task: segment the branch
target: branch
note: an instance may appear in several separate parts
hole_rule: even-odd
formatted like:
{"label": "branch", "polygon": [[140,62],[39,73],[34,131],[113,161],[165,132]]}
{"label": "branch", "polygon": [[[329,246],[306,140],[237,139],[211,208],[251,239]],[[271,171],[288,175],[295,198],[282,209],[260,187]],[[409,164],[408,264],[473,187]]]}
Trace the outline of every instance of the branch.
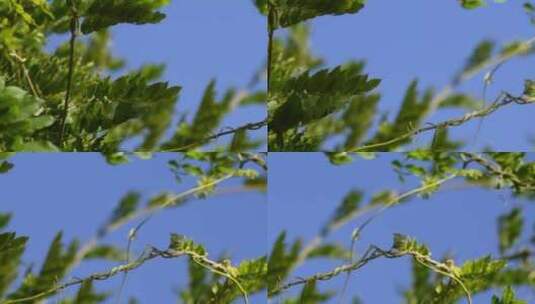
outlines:
{"label": "branch", "polygon": [[485,108],[467,113],[461,117],[441,122],[437,124],[431,124],[428,126],[410,131],[400,136],[384,142],[366,145],[351,150],[350,152],[355,152],[372,151],[382,147],[388,146],[413,137],[425,132],[434,130],[447,129],[447,128],[459,126],[467,122],[476,118],[488,116],[500,108],[513,103],[521,105],[531,104],[535,103],[535,101],[529,100],[522,97],[515,97],[508,93],[502,93],[494,102]]}
{"label": "branch", "polygon": [[219,138],[228,135],[236,133],[242,131],[251,131],[260,129],[267,125],[267,118],[258,122],[250,123],[234,128],[227,128],[227,130],[218,133],[207,137],[203,139],[193,143],[177,148],[163,149],[158,152],[184,152],[196,147],[205,143]]}
{"label": "branch", "polygon": [[523,188],[529,191],[535,191],[535,185],[531,183],[524,181],[520,179],[514,174],[502,168],[500,165],[493,161],[475,153],[463,152],[461,155],[465,156],[468,161],[472,161],[477,163],[492,173],[506,179],[510,180],[517,189]]}
{"label": "branch", "polygon": [[394,247],[387,251],[380,248],[374,245],[371,245],[361,258],[357,261],[353,263],[347,264],[337,267],[331,271],[318,273],[306,278],[299,278],[281,286],[275,288],[270,294],[276,294],[295,286],[310,283],[316,281],[325,281],[347,272],[348,274],[361,268],[373,260],[383,257],[391,259],[406,256],[410,256],[421,265],[437,273],[445,276],[456,282],[463,290],[466,295],[469,304],[472,304],[472,298],[470,292],[458,274],[456,274],[455,266],[451,266],[434,260],[428,255],[424,255],[417,251],[407,250],[401,251],[395,248]]}
{"label": "branch", "polygon": [[368,263],[376,259],[381,257],[394,258],[399,257],[405,255],[393,250],[387,251],[383,250],[376,246],[372,245],[368,249],[361,259],[353,263],[347,264],[337,267],[330,271],[326,272],[321,272],[305,278],[298,278],[283,285],[276,287],[274,290],[270,291],[270,294],[276,294],[286,290],[295,286],[310,283],[316,281],[325,281],[337,276],[341,274],[351,272],[359,269],[364,266]]}
{"label": "branch", "polygon": [[[245,290],[241,286],[237,280],[227,273],[225,271],[225,265],[216,262],[209,259],[205,256],[192,251],[184,250],[179,251],[172,249],[168,249],[163,251],[151,246],[149,251],[144,253],[140,258],[133,262],[117,266],[107,271],[94,273],[84,278],[77,278],[56,286],[44,292],[29,297],[2,301],[2,304],[7,304],[22,303],[37,300],[53,294],[69,287],[82,284],[86,282],[107,280],[119,274],[128,272],[138,268],[148,261],[157,258],[170,259],[184,256],[188,256],[198,264],[216,273],[226,277],[235,282],[243,293]],[[246,294],[244,294],[245,299],[247,299]]]}
{"label": "branch", "polygon": [[65,130],[66,120],[68,115],[68,111],[71,93],[73,76],[75,66],[74,61],[74,51],[78,28],[79,18],[74,2],[74,0],[67,0],[68,5],[70,5],[71,20],[70,21],[70,40],[69,61],[67,85],[64,103],[64,107],[62,115],[60,121],[60,130],[58,142],[58,147],[62,147]]}

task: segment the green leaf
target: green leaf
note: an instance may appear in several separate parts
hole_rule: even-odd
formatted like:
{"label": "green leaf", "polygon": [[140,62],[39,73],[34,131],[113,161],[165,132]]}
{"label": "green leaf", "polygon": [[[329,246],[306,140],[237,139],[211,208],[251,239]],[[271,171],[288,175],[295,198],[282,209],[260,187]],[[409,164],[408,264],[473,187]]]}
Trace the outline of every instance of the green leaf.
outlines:
{"label": "green leaf", "polygon": [[18,143],[13,145],[13,149],[17,151],[32,152],[58,152],[59,150],[55,145],[47,141],[30,141],[32,142]]}
{"label": "green leaf", "polygon": [[139,192],[129,192],[124,196],[123,196],[119,202],[118,206],[113,210],[112,215],[109,221],[110,225],[116,224],[116,223],[133,214],[137,209],[139,205],[141,196]]}
{"label": "green leaf", "polygon": [[333,292],[322,293],[318,290],[317,286],[317,282],[314,280],[306,283],[302,290],[298,301],[290,302],[295,304],[302,303],[319,304],[324,303],[335,295]]}
{"label": "green leaf", "polygon": [[473,70],[479,67],[490,59],[492,55],[493,50],[495,46],[494,42],[489,40],[484,40],[477,45],[471,55],[468,59],[463,69],[463,72],[468,72]]}
{"label": "green leaf", "polygon": [[85,254],[84,259],[88,260],[95,259],[103,259],[113,261],[122,262],[126,260],[126,255],[127,255],[125,251],[115,246],[111,245],[98,245],[89,251]]}
{"label": "green leaf", "polygon": [[13,164],[7,161],[2,161],[0,164],[0,174],[2,174],[6,173],[11,170],[14,166]]}
{"label": "green leaf", "polygon": [[343,259],[347,259],[351,256],[351,252],[343,246],[338,244],[324,244],[317,247],[310,251],[307,257],[310,258],[324,258]]}
{"label": "green leaf", "polygon": [[[418,88],[418,81],[412,81],[407,89],[400,108],[394,121],[391,123],[385,120],[380,123],[378,131],[368,144],[381,143],[399,137],[416,128],[421,124],[426,115],[433,98],[433,90],[426,90],[420,98]],[[400,140],[388,146],[381,147],[380,151],[390,151],[402,145],[410,142],[410,138],[405,140]]]}
{"label": "green leaf", "polygon": [[531,80],[526,80],[525,82],[523,96],[527,101],[531,102],[535,101],[535,81]]}
{"label": "green leaf", "polygon": [[261,14],[266,15],[267,15],[268,11],[268,0],[252,0],[255,5]]}
{"label": "green leaf", "polygon": [[26,237],[17,237],[15,233],[1,233],[0,236],[0,298],[6,292],[17,277],[21,257],[25,249],[28,238]]}
{"label": "green leaf", "polygon": [[506,262],[502,260],[492,260],[489,255],[479,259],[473,260],[468,261],[463,264],[460,269],[460,274],[464,280],[468,282],[472,280],[471,284],[479,284],[485,282],[476,282],[479,280],[483,280],[487,278],[496,274],[506,266]]}
{"label": "green leaf", "polygon": [[78,291],[74,300],[74,303],[79,304],[97,304],[101,303],[107,299],[110,295],[103,293],[96,293],[93,286],[93,281],[86,281],[81,284],[81,286]]}
{"label": "green leaf", "polygon": [[286,232],[281,232],[272,248],[268,261],[268,268],[269,270],[267,276],[268,292],[268,296],[274,296],[274,289],[282,283],[289,274],[296,261],[302,246],[301,240],[294,242],[290,249],[287,252],[287,247],[285,242],[286,236]]}
{"label": "green leaf", "polygon": [[364,75],[360,73],[360,66],[354,65],[343,67],[338,67],[330,71],[325,69],[318,72],[312,75],[306,72],[297,77],[290,79],[280,86],[280,94],[287,97],[285,102],[276,109],[269,124],[270,129],[277,133],[286,131],[304,124],[311,123],[339,110],[351,101],[352,97],[371,91],[379,84],[380,80],[376,79],[368,79],[368,75]]}
{"label": "green leaf", "polygon": [[479,108],[481,103],[477,100],[465,94],[454,94],[441,101],[439,107],[442,108],[460,108],[470,110],[475,110]]}
{"label": "green leaf", "polygon": [[82,33],[86,34],[103,29],[116,24],[123,23],[141,24],[152,23],[157,23],[165,18],[166,15],[156,10],[164,5],[168,4],[170,0],[94,0],[85,12],[83,22],[81,26]]}
{"label": "green leaf", "polygon": [[0,231],[6,228],[9,223],[11,219],[11,214],[9,213],[0,213]]}
{"label": "green leaf", "polygon": [[416,304],[421,302],[425,302],[434,292],[432,284],[430,282],[432,272],[430,268],[424,266],[420,263],[413,259],[411,262],[412,274],[412,288],[403,293],[408,304]]}
{"label": "green leaf", "polygon": [[428,248],[424,245],[419,243],[414,239],[404,235],[396,233],[394,235],[394,239],[392,248],[402,253],[417,253],[424,256],[430,256],[431,254]]}
{"label": "green leaf", "polygon": [[380,94],[372,94],[370,95],[360,95],[353,98],[346,111],[342,115],[344,128],[345,127],[349,129],[349,133],[344,144],[345,150],[349,150],[361,143],[365,136],[372,126],[375,115],[377,111],[377,107],[380,100]]}
{"label": "green leaf", "polygon": [[512,247],[518,240],[522,232],[524,220],[523,219],[521,209],[517,208],[513,208],[510,213],[502,215],[498,219],[499,245],[500,253],[504,254],[504,252]]}
{"label": "green leaf", "polygon": [[325,154],[328,158],[331,164],[336,165],[343,165],[351,163],[353,159],[349,153],[345,152],[325,152]]}
{"label": "green leaf", "polygon": [[196,243],[190,239],[189,239],[183,235],[181,235],[172,232],[170,240],[169,249],[175,250],[177,251],[192,252],[201,256],[206,256],[207,254],[206,249],[201,245]]}
{"label": "green leaf", "polygon": [[[249,260],[245,260],[240,263],[237,267],[237,278],[242,286],[248,293],[252,293],[260,290],[266,287],[266,280],[268,272],[268,266],[267,259],[265,256],[257,259]],[[240,290],[236,290],[237,294]]]}
{"label": "green leaf", "polygon": [[193,303],[197,300],[202,299],[212,292],[210,290],[210,285],[205,282],[208,277],[208,270],[200,265],[194,261],[190,259],[188,262],[189,284],[189,289],[181,292],[180,296],[184,303]]}
{"label": "green leaf", "polygon": [[508,287],[504,288],[503,293],[501,298],[494,296],[492,298],[492,304],[527,304],[527,302],[520,300],[516,298],[515,293],[512,287],[508,286]]}
{"label": "green leaf", "polygon": [[60,232],[56,234],[56,235],[50,246],[41,269],[37,275],[30,273],[27,274],[23,281],[21,286],[13,293],[9,297],[10,299],[23,298],[35,295],[51,289],[58,282],[62,280],[74,260],[78,250],[78,241],[72,241],[66,249],[62,242],[62,233]]}
{"label": "green leaf", "polygon": [[532,3],[528,2],[525,2],[523,5],[523,6],[526,11],[526,12],[531,13],[535,11],[535,7]]}
{"label": "green leaf", "polygon": [[114,152],[112,153],[103,153],[105,157],[107,162],[111,165],[117,165],[124,164],[129,162],[129,159],[126,153],[124,152]]}
{"label": "green leaf", "polygon": [[[153,208],[162,207],[167,205],[172,206],[177,206],[179,205],[174,198],[176,196],[171,193],[164,192],[159,194],[155,196],[150,199],[147,205],[149,208]],[[170,202],[174,202],[172,201],[176,201],[172,204],[170,204]]]}
{"label": "green leaf", "polygon": [[102,142],[101,152],[115,152],[120,150],[122,142],[135,136],[143,135],[143,141],[136,150],[145,152],[150,151],[158,144],[172,120],[173,110],[181,88],[177,86],[170,86],[164,82],[151,83],[140,71],[120,77],[114,81],[108,80],[97,83],[91,90],[95,95],[96,100],[91,103],[87,104],[86,112],[97,112],[89,120],[86,116],[79,127],[88,132],[95,132],[104,127],[109,128]]}
{"label": "green leaf", "polygon": [[196,113],[191,124],[184,122],[180,122],[176,129],[174,136],[170,141],[164,144],[165,148],[187,147],[192,144],[198,144],[203,143],[207,137],[215,133],[217,127],[221,122],[225,114],[231,109],[232,103],[236,97],[236,91],[232,89],[228,90],[223,96],[221,100],[218,100],[216,96],[216,81],[212,80],[206,87]]}
{"label": "green leaf", "polygon": [[30,152],[53,151],[57,151],[56,147],[48,141],[38,139],[37,132],[49,127],[54,123],[55,119],[49,115],[41,115],[43,103],[43,100],[32,95],[21,88],[14,86],[8,86],[0,85],[0,150],[7,151],[26,151]]}
{"label": "green leaf", "polygon": [[355,189],[353,189],[346,194],[342,201],[336,209],[327,224],[322,231],[327,234],[329,227],[351,216],[353,212],[359,208],[362,201],[363,195],[362,191]]}
{"label": "green leaf", "polygon": [[315,0],[311,1],[293,0],[272,0],[274,11],[272,25],[273,29],[291,26],[309,19],[325,15],[334,15],[351,14],[356,13],[364,7],[364,0]]}
{"label": "green leaf", "polygon": [[475,9],[483,6],[487,4],[486,3],[485,0],[460,0],[460,3],[463,8],[468,9]]}

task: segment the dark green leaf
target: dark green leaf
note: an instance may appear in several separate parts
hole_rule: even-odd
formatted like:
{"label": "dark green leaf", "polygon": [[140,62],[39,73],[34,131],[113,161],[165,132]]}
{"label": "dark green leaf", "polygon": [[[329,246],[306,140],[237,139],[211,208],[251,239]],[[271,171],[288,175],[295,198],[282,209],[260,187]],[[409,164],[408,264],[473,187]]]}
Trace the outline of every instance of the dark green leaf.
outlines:
{"label": "dark green leaf", "polygon": [[81,28],[82,32],[86,34],[103,29],[110,26],[121,23],[143,24],[150,23],[157,23],[165,18],[165,14],[155,10],[170,2],[167,0],[94,0],[87,10],[85,11],[84,18]]}

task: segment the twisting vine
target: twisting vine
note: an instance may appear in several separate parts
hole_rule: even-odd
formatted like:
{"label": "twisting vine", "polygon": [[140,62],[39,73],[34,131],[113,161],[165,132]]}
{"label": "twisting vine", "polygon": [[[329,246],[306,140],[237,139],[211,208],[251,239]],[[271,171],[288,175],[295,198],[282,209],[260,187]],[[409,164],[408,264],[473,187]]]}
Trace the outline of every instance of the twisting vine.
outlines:
{"label": "twisting vine", "polygon": [[267,125],[267,118],[258,122],[248,123],[238,127],[234,128],[230,127],[225,130],[207,137],[197,142],[192,143],[178,148],[162,149],[158,152],[184,152],[192,149],[197,147],[201,145],[217,139],[224,136],[234,134],[238,132],[245,131],[253,131],[258,130],[262,128]]}
{"label": "twisting vine", "polygon": [[372,144],[362,146],[351,150],[351,152],[358,152],[371,151],[397,143],[404,140],[409,139],[422,133],[434,130],[447,129],[447,128],[459,126],[471,120],[478,118],[486,117],[500,108],[511,104],[526,105],[535,103],[534,100],[525,99],[524,97],[517,97],[503,91],[492,104],[479,110],[477,110],[467,113],[461,117],[448,120],[435,124],[430,124],[427,126],[412,130],[409,131],[395,138],[383,142]]}
{"label": "twisting vine", "polygon": [[43,298],[47,296],[70,287],[88,282],[106,280],[119,274],[128,272],[138,268],[148,261],[158,258],[170,259],[185,256],[189,256],[193,261],[201,266],[226,277],[236,283],[242,293],[244,293],[244,299],[246,299],[246,303],[248,303],[246,292],[236,279],[226,270],[230,267],[223,264],[210,260],[205,256],[189,250],[176,250],[172,248],[161,250],[154,247],[149,247],[139,258],[134,261],[114,267],[107,271],[94,273],[84,278],[77,278],[62,284],[56,286],[48,290],[29,297],[16,299],[6,300],[1,303],[4,304],[8,304],[25,303]]}
{"label": "twisting vine", "polygon": [[[483,108],[486,104],[487,91],[494,78],[494,76],[501,67],[507,62],[518,54],[518,52],[512,52],[509,54],[502,54],[495,59],[490,61],[485,65],[483,65],[483,68],[492,67],[485,76],[484,79],[483,90],[482,88]],[[478,123],[475,135],[474,136],[474,144],[476,144],[485,117],[481,117]],[[535,36],[521,43],[527,49],[532,47],[533,43],[535,43]],[[461,76],[459,80],[462,80],[462,76]],[[520,50],[524,50],[521,47]]]}
{"label": "twisting vine", "polygon": [[73,77],[75,66],[74,61],[74,57],[75,45],[78,33],[79,21],[79,17],[76,6],[75,0],[66,0],[69,7],[71,16],[70,23],[70,32],[68,72],[66,92],[64,102],[63,111],[61,115],[59,137],[58,142],[58,146],[62,147],[65,133],[66,124],[72,88]]}

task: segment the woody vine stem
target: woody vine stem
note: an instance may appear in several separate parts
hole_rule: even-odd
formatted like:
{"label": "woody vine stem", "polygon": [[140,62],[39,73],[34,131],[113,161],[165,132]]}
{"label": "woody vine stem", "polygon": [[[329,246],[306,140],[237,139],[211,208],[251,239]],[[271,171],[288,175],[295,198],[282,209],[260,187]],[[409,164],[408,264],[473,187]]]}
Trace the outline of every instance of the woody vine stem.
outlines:
{"label": "woody vine stem", "polygon": [[74,51],[77,35],[79,20],[79,18],[76,7],[74,1],[76,0],[67,0],[67,4],[70,8],[71,19],[70,22],[70,39],[69,60],[67,84],[66,92],[64,102],[62,115],[60,121],[60,127],[58,145],[60,148],[63,144],[63,141],[65,133],[66,123],[72,88],[72,84],[74,71]]}
{"label": "woody vine stem", "polygon": [[268,50],[267,71],[267,85],[268,95],[270,91],[271,70],[272,66],[272,51],[273,45],[274,27],[273,29],[274,21],[273,19],[274,17],[273,7],[270,0],[267,4],[268,6]]}
{"label": "woody vine stem", "polygon": [[429,123],[429,125],[424,127],[408,131],[400,136],[384,142],[366,145],[353,149],[352,152],[373,151],[379,148],[385,147],[407,139],[409,139],[422,133],[433,130],[438,131],[452,127],[459,126],[467,122],[476,118],[482,118],[494,112],[500,108],[513,103],[520,105],[533,104],[535,101],[529,100],[522,97],[517,97],[505,92],[498,96],[498,97],[493,103],[486,107],[466,114],[461,117],[456,118],[444,121],[437,124],[433,124]]}

